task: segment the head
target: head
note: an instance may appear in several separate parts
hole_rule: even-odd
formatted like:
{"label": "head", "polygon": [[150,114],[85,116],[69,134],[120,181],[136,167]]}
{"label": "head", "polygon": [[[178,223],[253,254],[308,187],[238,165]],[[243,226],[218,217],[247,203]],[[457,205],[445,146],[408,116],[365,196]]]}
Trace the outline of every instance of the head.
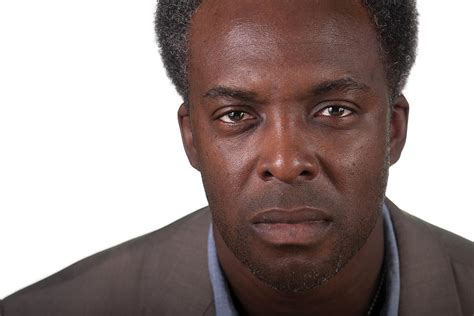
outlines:
{"label": "head", "polygon": [[215,231],[235,257],[257,277],[270,286],[280,291],[305,291],[324,284],[340,271],[366,242],[381,212],[390,165],[398,161],[405,142],[408,105],[401,92],[414,58],[416,38],[416,15],[414,1],[367,1],[301,0],[288,1],[214,0],[160,0],[157,13],[157,29],[163,58],[169,74],[185,101],[179,110],[179,120],[185,149],[191,164],[201,173],[213,220]]}

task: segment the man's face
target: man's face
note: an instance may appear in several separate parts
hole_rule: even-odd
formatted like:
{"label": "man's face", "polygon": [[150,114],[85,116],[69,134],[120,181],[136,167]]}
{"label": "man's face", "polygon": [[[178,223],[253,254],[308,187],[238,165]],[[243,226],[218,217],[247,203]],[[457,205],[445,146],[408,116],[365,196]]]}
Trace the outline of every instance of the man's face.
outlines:
{"label": "man's face", "polygon": [[180,122],[186,149],[191,162],[200,171],[212,214],[214,229],[234,255],[260,279],[274,288],[285,291],[302,291],[321,285],[337,273],[364,244],[376,223],[383,202],[390,158],[390,136],[389,94],[383,65],[379,56],[379,44],[366,11],[357,1],[311,0],[289,1],[262,0],[258,1],[205,0],[193,18],[189,35],[189,59],[190,109]]}

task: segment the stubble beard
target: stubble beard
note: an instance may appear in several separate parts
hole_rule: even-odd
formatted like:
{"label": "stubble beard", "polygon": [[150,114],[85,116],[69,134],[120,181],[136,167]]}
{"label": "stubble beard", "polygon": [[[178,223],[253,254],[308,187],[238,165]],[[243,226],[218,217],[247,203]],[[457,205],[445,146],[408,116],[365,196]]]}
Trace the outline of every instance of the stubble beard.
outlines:
{"label": "stubble beard", "polygon": [[[278,259],[273,260],[259,260],[259,256],[254,254],[249,247],[249,234],[246,234],[239,230],[235,238],[231,237],[228,229],[221,226],[217,220],[215,223],[226,245],[233,253],[238,260],[256,277],[271,288],[278,291],[288,293],[300,293],[315,289],[326,284],[330,280],[353,258],[366,242],[373,230],[380,214],[381,206],[377,211],[373,212],[373,216],[357,225],[357,229],[352,230],[342,229],[338,229],[341,233],[335,246],[331,251],[331,255],[317,262],[306,262],[303,264],[297,261],[293,263],[290,257],[287,264],[279,264]],[[287,256],[293,256],[291,250]],[[286,261],[287,257],[280,260]]]}
{"label": "stubble beard", "polygon": [[[337,274],[359,251],[365,244],[375,227],[378,219],[382,212],[389,172],[390,162],[390,128],[388,123],[386,134],[385,159],[379,181],[380,185],[374,189],[373,193],[369,198],[373,199],[371,216],[366,217],[351,225],[342,225],[333,228],[340,232],[338,240],[332,250],[331,255],[317,263],[300,264],[296,261],[279,267],[277,262],[269,260],[259,260],[258,254],[253,254],[249,246],[250,242],[250,235],[244,225],[230,226],[221,212],[212,212],[213,222],[226,245],[239,261],[256,277],[271,288],[278,291],[288,293],[302,293],[323,286]],[[212,198],[208,196],[212,211],[214,209],[211,204]],[[289,252],[288,256],[293,255]]]}
{"label": "stubble beard", "polygon": [[351,230],[346,226],[332,227],[340,233],[337,240],[329,256],[316,262],[305,262],[293,261],[291,257],[295,252],[289,251],[285,258],[279,258],[272,260],[261,259],[258,253],[253,252],[249,245],[251,244],[250,235],[245,227],[230,227],[224,219],[220,218],[219,214],[213,214],[213,223],[227,246],[237,259],[256,277],[271,288],[278,291],[288,293],[302,293],[323,286],[337,274],[358,252],[364,245],[375,227],[383,206],[385,187],[377,195],[377,200],[374,204],[375,208],[370,217],[367,217],[352,225]]}

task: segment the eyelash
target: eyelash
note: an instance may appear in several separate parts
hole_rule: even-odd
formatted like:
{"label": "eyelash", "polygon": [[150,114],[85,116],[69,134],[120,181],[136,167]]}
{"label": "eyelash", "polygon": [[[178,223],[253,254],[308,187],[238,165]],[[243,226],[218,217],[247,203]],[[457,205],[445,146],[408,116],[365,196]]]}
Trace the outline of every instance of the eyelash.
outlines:
{"label": "eyelash", "polygon": [[[326,106],[320,110],[316,112],[315,116],[319,114],[319,116],[329,117],[334,118],[343,118],[351,115],[354,114],[354,110],[351,109],[345,106],[337,104],[334,104]],[[336,115],[330,115],[329,110],[331,108],[336,108],[341,109],[344,111],[348,111],[349,113],[340,116]],[[328,112],[328,115],[323,115],[320,113],[325,113],[323,112]]]}
{"label": "eyelash", "polygon": [[[314,115],[315,116],[325,117],[330,118],[344,118],[349,116],[355,113],[355,111],[348,107],[343,105],[335,104],[330,104],[317,111]],[[243,110],[230,110],[216,118],[223,123],[229,125],[235,125],[250,120],[255,119],[255,116]],[[330,115],[329,110],[332,108],[336,108],[346,112],[350,112],[339,116],[337,115]],[[229,115],[234,114],[240,114],[241,118],[235,121],[229,118]],[[321,114],[325,112],[328,114]]]}
{"label": "eyelash", "polygon": [[236,124],[236,123],[248,120],[249,119],[242,118],[236,121],[232,121],[230,118],[229,121],[226,121],[222,118],[227,117],[233,113],[240,113],[244,115],[245,116],[251,116],[252,118],[252,115],[244,111],[238,110],[233,110],[235,111],[231,111],[227,112],[219,117],[218,119],[223,122],[227,124]]}

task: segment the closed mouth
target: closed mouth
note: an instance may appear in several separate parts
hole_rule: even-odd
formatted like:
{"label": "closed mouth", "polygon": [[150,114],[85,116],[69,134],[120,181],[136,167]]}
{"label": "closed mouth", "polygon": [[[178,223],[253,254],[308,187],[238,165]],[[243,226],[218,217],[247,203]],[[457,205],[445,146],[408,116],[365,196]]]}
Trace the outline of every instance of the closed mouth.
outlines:
{"label": "closed mouth", "polygon": [[301,208],[287,209],[272,209],[261,212],[254,216],[252,220],[252,224],[300,224],[305,223],[331,221],[330,216],[325,212],[315,208],[307,207],[299,207]]}

